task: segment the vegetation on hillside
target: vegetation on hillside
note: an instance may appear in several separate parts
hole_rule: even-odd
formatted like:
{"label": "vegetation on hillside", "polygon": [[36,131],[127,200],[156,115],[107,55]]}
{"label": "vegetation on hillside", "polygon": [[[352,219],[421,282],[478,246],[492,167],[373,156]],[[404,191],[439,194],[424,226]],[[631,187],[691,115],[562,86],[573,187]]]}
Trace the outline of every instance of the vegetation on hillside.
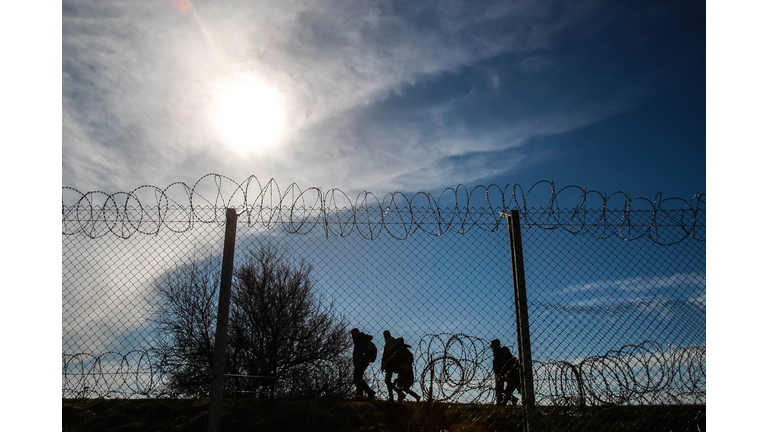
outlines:
{"label": "vegetation on hillside", "polygon": [[[523,431],[522,412],[519,407],[470,404],[414,403],[391,403],[383,401],[372,401],[290,399],[280,400],[241,398],[224,400],[221,432],[237,431],[292,432],[343,432],[362,431],[373,432],[438,431],[465,432]],[[62,432],[87,432],[104,431],[125,432],[164,431],[205,432],[208,426],[208,398],[143,400],[63,399]],[[706,430],[706,406],[687,405],[683,406],[638,406],[607,409],[592,408],[579,412],[570,412],[539,407],[538,424],[540,431],[627,431],[702,432]]]}

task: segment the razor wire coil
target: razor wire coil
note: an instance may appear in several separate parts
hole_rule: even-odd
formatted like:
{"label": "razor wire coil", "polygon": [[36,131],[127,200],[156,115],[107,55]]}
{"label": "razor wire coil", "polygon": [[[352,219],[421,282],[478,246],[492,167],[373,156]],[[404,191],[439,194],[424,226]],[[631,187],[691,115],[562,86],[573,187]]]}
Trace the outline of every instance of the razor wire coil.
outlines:
{"label": "razor wire coil", "polygon": [[[623,192],[608,194],[572,185],[559,189],[550,181],[538,181],[526,191],[518,184],[447,188],[438,194],[419,192],[409,197],[403,192],[389,192],[380,199],[372,192],[361,191],[353,199],[346,193],[336,188],[325,191],[316,187],[301,189],[295,182],[282,191],[274,178],[262,184],[254,175],[239,183],[220,174],[207,174],[190,187],[181,181],[162,188],[146,185],[127,192],[108,193],[99,191],[81,192],[68,186],[62,189],[62,235],[82,234],[93,238],[109,235],[127,238],[134,234],[154,235],[164,229],[179,233],[190,231],[196,224],[225,223],[226,208],[237,208],[241,223],[270,229],[281,228],[291,234],[306,234],[319,231],[328,236],[344,237],[356,234],[371,240],[383,235],[405,240],[418,231],[437,236],[451,232],[463,234],[473,229],[495,231],[505,226],[500,214],[518,210],[523,224],[526,228],[563,229],[575,234],[592,234],[600,238],[616,236],[626,240],[649,238],[660,244],[676,244],[687,238],[705,241],[705,194],[698,193],[689,200],[662,197],[661,193],[652,199],[632,196]],[[539,194],[544,194],[535,207],[532,202]]]}
{"label": "razor wire coil", "polygon": [[[607,407],[638,404],[680,403],[684,400],[702,402],[706,395],[706,348],[702,346],[682,347],[663,347],[655,341],[645,341],[639,344],[629,344],[603,354],[572,361],[533,362],[533,377],[537,405],[561,407],[575,407],[596,406]],[[439,402],[488,403],[494,401],[494,377],[489,342],[483,339],[462,334],[430,334],[422,337],[416,350],[415,366],[423,368],[418,376],[423,397]],[[122,354],[112,352],[96,355],[81,353],[63,355],[63,398],[151,397],[161,397],[164,377],[159,368],[153,366],[157,353],[149,348]]]}

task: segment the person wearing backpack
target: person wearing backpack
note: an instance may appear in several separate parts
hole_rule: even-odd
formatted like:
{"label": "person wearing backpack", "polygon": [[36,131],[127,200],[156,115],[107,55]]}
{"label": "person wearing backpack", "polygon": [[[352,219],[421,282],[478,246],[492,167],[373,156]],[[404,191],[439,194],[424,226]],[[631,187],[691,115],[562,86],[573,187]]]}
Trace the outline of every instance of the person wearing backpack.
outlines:
{"label": "person wearing backpack", "polygon": [[520,381],[519,362],[517,357],[513,356],[507,347],[502,347],[498,338],[491,341],[490,346],[493,352],[493,370],[495,377],[495,383],[496,405],[506,405],[511,398],[513,406],[517,404],[518,399],[511,394],[516,388],[521,394]]}
{"label": "person wearing backpack", "polygon": [[364,390],[370,400],[375,398],[375,393],[365,381],[363,378],[364,373],[369,364],[375,361],[377,352],[377,348],[372,341],[372,336],[361,332],[356,328],[352,328],[351,333],[353,340],[353,381],[356,388],[357,398],[361,398]]}
{"label": "person wearing backpack", "polygon": [[[415,381],[414,377],[412,355],[409,350],[410,357],[409,355],[410,361],[403,362],[400,369],[396,371],[397,375],[393,382],[393,388],[398,394],[398,402],[402,402],[405,397],[405,393],[407,393],[415,398],[418,403],[422,397],[410,389]],[[403,349],[407,349],[408,345],[404,345]]]}
{"label": "person wearing backpack", "polygon": [[[382,369],[385,373],[385,381],[388,391],[388,400],[393,403],[393,390],[398,392],[398,402],[402,401],[404,397],[403,390],[415,397],[417,401],[421,398],[409,389],[413,383],[413,354],[409,351],[410,346],[404,343],[404,338],[394,338],[388,330],[384,330],[383,334],[385,341],[384,352],[382,358]],[[393,372],[398,375],[398,380],[402,375],[402,379],[393,384],[392,379]]]}

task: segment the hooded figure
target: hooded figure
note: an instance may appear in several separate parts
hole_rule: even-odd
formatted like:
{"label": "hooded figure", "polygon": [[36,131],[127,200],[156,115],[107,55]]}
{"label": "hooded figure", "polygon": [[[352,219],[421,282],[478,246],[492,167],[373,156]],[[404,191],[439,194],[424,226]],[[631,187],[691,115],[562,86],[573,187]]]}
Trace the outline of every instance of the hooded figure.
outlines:
{"label": "hooded figure", "polygon": [[511,394],[516,389],[521,393],[520,385],[519,364],[517,357],[513,356],[507,347],[502,347],[498,338],[491,341],[490,346],[493,352],[493,370],[495,377],[495,385],[496,403],[499,405],[506,405],[509,400],[512,400],[513,405],[517,404],[518,399]]}

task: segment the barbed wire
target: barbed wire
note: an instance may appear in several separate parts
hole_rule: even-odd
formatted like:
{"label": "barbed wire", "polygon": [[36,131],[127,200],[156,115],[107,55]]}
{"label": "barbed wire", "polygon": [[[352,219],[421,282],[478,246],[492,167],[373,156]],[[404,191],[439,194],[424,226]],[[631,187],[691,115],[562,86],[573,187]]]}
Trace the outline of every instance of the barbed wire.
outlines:
{"label": "barbed wire", "polygon": [[96,355],[87,353],[63,353],[62,360],[62,390],[64,398],[108,398],[141,396],[146,397],[157,396],[162,393],[163,376],[159,369],[153,366],[154,359],[157,354],[156,350],[150,349],[137,349],[123,354],[111,351]]}
{"label": "barbed wire", "polygon": [[[405,240],[418,231],[437,236],[452,232],[463,234],[473,229],[496,231],[507,224],[498,214],[518,210],[525,227],[551,229],[562,228],[574,234],[593,234],[600,238],[616,236],[626,240],[648,238],[660,244],[675,244],[687,238],[705,242],[705,194],[697,193],[691,199],[663,198],[661,192],[652,199],[632,196],[624,192],[604,193],[572,185],[556,190],[554,182],[541,180],[526,190],[518,184],[447,188],[437,195],[420,191],[409,197],[403,192],[389,192],[381,199],[371,192],[363,191],[353,197],[338,189],[300,188],[295,182],[281,190],[274,178],[263,184],[253,175],[240,183],[219,174],[206,174],[191,186],[180,181],[163,188],[145,185],[128,192],[109,193],[98,191],[82,192],[67,186],[62,188],[62,235],[84,235],[94,238],[110,235],[126,238],[136,234],[154,235],[164,229],[180,233],[189,231],[197,224],[225,223],[226,208],[238,208],[239,223],[271,229],[280,228],[291,234],[306,234],[318,230],[328,236],[344,237],[356,234],[371,240],[383,235]],[[544,194],[537,205],[533,204],[539,194]]]}
{"label": "barbed wire", "polygon": [[595,406],[612,406],[636,404],[659,404],[702,403],[706,396],[706,346],[663,347],[655,341],[646,341],[640,344],[629,344],[600,356],[591,356],[579,361],[560,361],[545,363],[534,362],[533,372],[538,404],[574,407]]}
{"label": "barbed wire", "polygon": [[[629,344],[603,354],[572,361],[534,362],[532,371],[537,404],[575,409],[591,406],[607,407],[638,404],[661,404],[702,403],[706,396],[706,346],[675,347],[662,345],[654,341],[645,341],[639,344]],[[492,368],[492,354],[487,340],[463,334],[427,334],[421,338],[414,353],[422,396],[437,402],[490,403],[494,401],[494,376]],[[126,354],[112,352],[96,355],[81,353],[63,355],[63,398],[160,397],[167,395],[163,385],[165,377],[154,361],[159,352],[152,349],[132,351]]]}
{"label": "barbed wire", "polygon": [[493,370],[487,366],[492,358],[489,354],[489,342],[484,339],[463,334],[443,334],[428,334],[421,338],[417,350],[417,362],[424,365],[420,381],[423,394],[430,395],[432,400],[439,402],[454,400],[472,403],[486,403],[494,398],[493,393],[494,389]]}

